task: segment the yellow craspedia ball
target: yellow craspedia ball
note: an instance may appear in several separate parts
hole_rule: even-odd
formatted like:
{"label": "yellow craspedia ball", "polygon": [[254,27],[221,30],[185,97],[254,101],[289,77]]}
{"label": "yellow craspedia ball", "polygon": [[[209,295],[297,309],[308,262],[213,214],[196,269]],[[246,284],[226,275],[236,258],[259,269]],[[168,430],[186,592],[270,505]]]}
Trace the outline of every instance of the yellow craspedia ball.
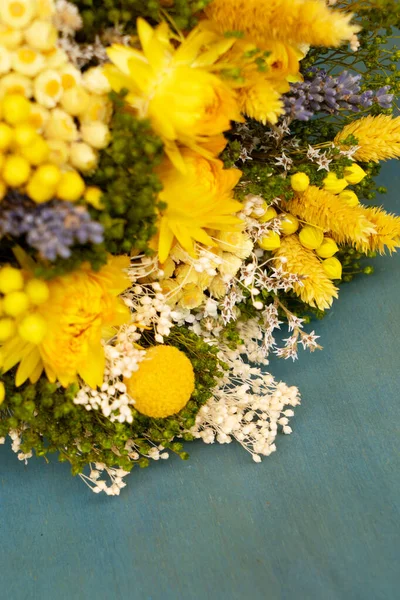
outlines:
{"label": "yellow craspedia ball", "polygon": [[85,189],[85,184],[83,180],[77,172],[73,171],[69,171],[62,174],[60,182],[57,188],[57,197],[62,200],[73,202],[77,201],[83,196]]}
{"label": "yellow craspedia ball", "polygon": [[7,156],[3,170],[2,175],[4,180],[9,186],[14,187],[18,187],[26,183],[29,178],[31,170],[29,162],[22,156],[16,154]]}
{"label": "yellow craspedia ball", "polygon": [[39,305],[47,301],[49,297],[50,292],[48,284],[44,281],[39,279],[32,279],[25,285],[25,291],[28,296],[31,303],[35,305]]}
{"label": "yellow craspedia ball", "polygon": [[3,117],[6,122],[11,125],[15,125],[23,122],[27,120],[30,114],[31,109],[31,105],[29,101],[21,94],[12,93],[14,94],[9,94],[4,97],[2,107],[3,105]]}
{"label": "yellow craspedia ball", "polygon": [[273,231],[270,231],[264,236],[258,240],[258,244],[263,250],[270,251],[274,250],[280,247],[281,241],[279,234]]}
{"label": "yellow craspedia ball", "polygon": [[0,342],[4,342],[13,336],[16,330],[16,328],[15,321],[11,318],[1,318],[0,321]]}
{"label": "yellow craspedia ball", "polygon": [[0,382],[0,405],[2,404],[5,398],[5,387],[3,382]]}
{"label": "yellow craspedia ball", "polygon": [[36,344],[40,344],[46,334],[47,330],[47,324],[45,320],[41,315],[37,314],[29,314],[23,318],[21,322],[18,327],[18,332],[21,338],[31,343]]}
{"label": "yellow craspedia ball", "polygon": [[35,127],[28,123],[21,123],[15,127],[14,134],[14,141],[19,147],[23,147],[32,145],[36,140],[38,136]]}
{"label": "yellow craspedia ball", "polygon": [[7,294],[4,298],[3,304],[3,308],[5,313],[10,316],[15,317],[23,313],[28,309],[29,305],[29,299],[26,293],[21,291],[14,291]]}
{"label": "yellow craspedia ball", "polygon": [[10,266],[4,266],[0,271],[0,293],[6,294],[11,292],[20,290],[23,288],[24,282],[22,274],[20,270]]}
{"label": "yellow craspedia ball", "polygon": [[135,409],[147,416],[157,418],[164,418],[177,413],[187,404],[195,388],[195,379],[193,367],[190,361],[184,353],[173,346],[160,345],[150,348],[146,353],[146,357],[139,365],[138,371],[134,372],[130,378],[125,380],[128,392],[135,401]]}
{"label": "yellow craspedia ball", "polygon": [[293,175],[292,175],[290,180],[292,189],[297,192],[303,192],[309,187],[310,181],[308,175],[302,172],[300,172]]}
{"label": "yellow craspedia ball", "polygon": [[38,136],[29,146],[25,146],[20,149],[21,154],[31,165],[35,166],[39,165],[47,160],[49,156],[50,150],[48,145],[44,139]]}
{"label": "yellow craspedia ball", "polygon": [[10,126],[5,123],[1,122],[3,123],[0,123],[0,150],[7,150],[11,144],[13,140],[14,135],[13,130]]}
{"label": "yellow craspedia ball", "polygon": [[324,235],[322,230],[316,228],[310,225],[306,225],[306,226],[302,228],[299,234],[299,239],[302,245],[307,249],[314,250],[319,247],[322,243],[324,239]]}

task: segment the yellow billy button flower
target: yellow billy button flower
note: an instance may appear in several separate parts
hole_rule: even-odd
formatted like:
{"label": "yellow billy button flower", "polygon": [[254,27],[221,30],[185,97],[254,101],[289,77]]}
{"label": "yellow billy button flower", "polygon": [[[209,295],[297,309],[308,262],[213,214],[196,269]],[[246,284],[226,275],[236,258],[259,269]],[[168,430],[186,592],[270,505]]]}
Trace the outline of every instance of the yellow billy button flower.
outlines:
{"label": "yellow billy button flower", "polygon": [[179,170],[185,169],[178,144],[184,145],[196,150],[206,156],[211,158],[212,153],[204,149],[203,143],[231,128],[231,120],[242,120],[235,94],[227,83],[211,72],[218,60],[235,42],[235,38],[222,38],[216,33],[202,30],[200,26],[193,29],[176,49],[171,42],[173,36],[165,22],[154,29],[140,17],[136,23],[142,51],[120,45],[114,45],[107,49],[107,53],[113,65],[105,65],[104,72],[115,92],[124,88],[129,90],[126,100],[134,109],[140,118],[149,118],[155,132],[164,140],[166,154]]}
{"label": "yellow billy button flower", "polygon": [[28,309],[29,305],[29,299],[26,293],[22,291],[14,291],[5,295],[3,302],[3,309],[6,314],[13,317],[17,317],[23,313]]}
{"label": "yellow billy button flower", "polygon": [[27,159],[30,164],[34,166],[37,166],[46,161],[49,157],[50,150],[48,144],[42,137],[38,136],[36,137],[32,144],[22,147],[20,150],[22,156]]}
{"label": "yellow billy button flower", "polygon": [[183,352],[172,346],[160,345],[149,348],[146,353],[144,360],[139,363],[139,369],[128,379],[124,379],[129,394],[135,402],[134,406],[137,411],[147,416],[155,418],[165,418],[179,412],[188,402],[195,388],[195,378],[192,364]]}
{"label": "yellow billy button flower", "polygon": [[31,124],[23,123],[16,126],[14,132],[14,141],[20,148],[23,147],[32,145],[38,137],[36,130]]}
{"label": "yellow billy button flower", "polygon": [[10,266],[4,266],[0,271],[0,293],[7,294],[14,291],[18,291],[23,290],[24,282],[22,274],[20,270]]}
{"label": "yellow billy button flower", "polygon": [[265,211],[263,215],[258,218],[258,221],[262,223],[267,222],[277,217],[279,215],[278,214],[275,208],[271,206],[268,206]]}
{"label": "yellow billy button flower", "polygon": [[281,244],[281,240],[279,234],[273,231],[269,231],[265,236],[258,240],[258,245],[263,249],[269,251],[275,250],[279,248]]}
{"label": "yellow billy button flower", "polygon": [[41,343],[46,334],[47,330],[47,324],[45,318],[39,314],[34,313],[28,315],[23,318],[18,327],[18,333],[21,338],[26,341],[36,345]]}
{"label": "yellow billy button flower", "polygon": [[303,192],[309,187],[310,181],[310,180],[307,174],[300,172],[291,176],[291,186],[294,191],[299,192]]}
{"label": "yellow billy button flower", "polygon": [[5,387],[3,382],[1,380],[0,382],[0,407],[3,402],[4,402],[5,396]]}
{"label": "yellow billy button flower", "polygon": [[283,213],[280,215],[281,221],[281,233],[285,235],[290,235],[294,233],[298,230],[300,224],[298,219],[293,215],[289,213]]}
{"label": "yellow billy button flower", "polygon": [[48,300],[50,292],[48,284],[44,281],[39,279],[32,279],[27,282],[25,287],[25,291],[28,296],[31,303],[35,305],[39,305],[42,304]]}
{"label": "yellow billy button flower", "polygon": [[13,130],[10,126],[5,123],[0,123],[0,150],[2,151],[7,150],[10,146],[13,140],[13,136],[14,136]]}
{"label": "yellow billy button flower", "polygon": [[29,162],[22,156],[14,154],[6,157],[6,158],[2,174],[2,177],[7,184],[11,187],[19,187],[28,181],[30,174],[31,170]]}
{"label": "yellow billy button flower", "polygon": [[29,101],[21,94],[11,93],[6,95],[3,99],[2,103],[3,115],[4,120],[10,125],[15,125],[23,122],[27,120],[30,114],[31,109],[31,105]]}
{"label": "yellow billy button flower", "polygon": [[359,204],[359,200],[356,194],[351,190],[345,190],[338,195],[338,196],[346,205],[350,207],[354,207],[358,205]]}
{"label": "yellow billy button flower", "polygon": [[359,183],[365,178],[367,174],[358,164],[355,163],[350,166],[346,167],[344,171],[344,176],[348,183],[354,185]]}
{"label": "yellow billy button flower", "polygon": [[15,333],[16,329],[15,320],[11,318],[1,318],[0,321],[0,343],[3,343],[12,337]]}
{"label": "yellow billy button flower", "polygon": [[322,263],[323,268],[326,275],[329,279],[341,279],[342,275],[342,266],[339,260],[334,257],[325,259]]}
{"label": "yellow billy button flower", "polygon": [[[96,272],[91,269],[89,264],[85,263],[76,271],[53,279],[48,282],[49,298],[37,306],[34,314],[28,316],[40,316],[42,321],[35,319],[26,321],[26,316],[21,320],[17,335],[5,342],[0,357],[0,367],[5,373],[19,363],[16,375],[16,386],[20,385],[29,379],[33,382],[37,381],[44,370],[49,380],[53,382],[58,380],[64,388],[75,381],[78,375],[92,388],[102,385],[105,365],[104,349],[101,342],[103,330],[109,335],[110,328],[129,322],[130,312],[118,296],[129,286],[129,280],[124,271],[129,267],[130,261],[128,257],[109,257],[108,263]],[[43,320],[46,326],[44,335]]]}
{"label": "yellow billy button flower", "polygon": [[325,259],[328,258],[332,257],[339,249],[336,243],[333,239],[328,237],[324,237],[324,239],[322,243],[316,250],[316,254],[320,257]]}
{"label": "yellow billy button flower", "polygon": [[85,189],[85,184],[83,180],[78,173],[73,171],[63,173],[61,177],[60,182],[57,188],[56,194],[59,199],[67,201],[74,202],[78,200],[83,196]]}
{"label": "yellow billy button flower", "polygon": [[315,250],[317,248],[322,244],[324,239],[324,235],[322,230],[317,228],[310,225],[306,225],[306,226],[302,228],[299,234],[299,239],[301,244],[306,248],[311,250]]}
{"label": "yellow billy button flower", "polygon": [[323,181],[323,185],[325,190],[333,194],[338,194],[344,190],[349,184],[347,180],[343,178],[339,179],[334,172],[329,172],[327,176]]}

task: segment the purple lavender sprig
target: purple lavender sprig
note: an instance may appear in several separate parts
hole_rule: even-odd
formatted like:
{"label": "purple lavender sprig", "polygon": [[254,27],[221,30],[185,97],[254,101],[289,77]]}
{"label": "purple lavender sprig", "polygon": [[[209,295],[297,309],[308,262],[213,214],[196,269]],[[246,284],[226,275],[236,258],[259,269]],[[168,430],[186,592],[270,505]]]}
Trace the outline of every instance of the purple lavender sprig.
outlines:
{"label": "purple lavender sprig", "polygon": [[103,243],[103,225],[92,220],[91,216],[83,206],[77,206],[70,203],[54,200],[41,204],[35,204],[27,198],[13,191],[2,201],[0,216],[0,239],[7,235],[17,238],[24,237],[27,244],[39,252],[40,257],[53,261],[58,257],[67,258],[71,256],[71,247],[75,244],[85,244],[90,242],[96,244]]}
{"label": "purple lavender sprig", "polygon": [[331,76],[324,70],[311,68],[306,75],[304,81],[292,84],[290,92],[284,96],[284,100],[286,116],[303,121],[308,121],[315,113],[324,112],[331,114],[336,114],[342,109],[354,112],[369,108],[376,102],[383,109],[391,108],[394,95],[388,93],[391,86],[384,86],[376,91],[368,90],[361,92],[360,82],[362,75],[353,75],[345,71],[338,76]]}

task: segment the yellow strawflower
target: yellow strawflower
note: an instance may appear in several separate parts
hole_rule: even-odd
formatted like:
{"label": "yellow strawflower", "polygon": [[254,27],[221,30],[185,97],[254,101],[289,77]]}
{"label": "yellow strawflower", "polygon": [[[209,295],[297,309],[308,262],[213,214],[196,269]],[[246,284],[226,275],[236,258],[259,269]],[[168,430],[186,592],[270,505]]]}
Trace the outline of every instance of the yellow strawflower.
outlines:
{"label": "yellow strawflower", "polygon": [[338,46],[359,31],[359,27],[349,24],[353,14],[331,10],[327,6],[325,0],[213,0],[205,9],[206,16],[215,23],[222,33],[229,31],[242,31],[261,48],[266,39],[282,40],[289,43],[300,44],[304,43],[316,46]]}
{"label": "yellow strawflower", "polygon": [[316,226],[332,233],[332,237],[340,244],[349,243],[354,245],[367,242],[369,238],[375,231],[375,226],[368,218],[362,206],[350,206],[344,203],[340,197],[318,188],[314,186],[310,186],[301,196],[296,196],[286,204],[287,210],[309,224]]}
{"label": "yellow strawflower", "polygon": [[92,271],[89,264],[83,264],[80,269],[69,274],[55,278],[48,282],[49,294],[48,298],[35,307],[33,312],[24,314],[18,323],[18,333],[5,342],[0,351],[0,365],[4,373],[19,363],[16,375],[16,386],[20,385],[29,379],[34,383],[38,380],[44,370],[50,382],[58,381],[65,387],[77,379],[78,375],[93,388],[102,384],[105,364],[104,350],[101,342],[103,329],[120,325],[129,320],[129,311],[118,295],[128,287],[130,281],[123,271],[131,264],[128,257],[110,257],[108,263],[97,272]]}
{"label": "yellow strawflower", "polygon": [[350,135],[354,136],[357,140],[358,149],[353,156],[355,160],[367,162],[371,161],[376,162],[383,160],[400,157],[400,117],[395,118],[385,115],[380,115],[376,116],[368,116],[354,121],[344,127],[342,131],[337,134],[334,141],[337,146],[346,147],[343,143]]}
{"label": "yellow strawflower", "polygon": [[142,414],[155,418],[164,418],[177,413],[187,404],[195,388],[195,378],[192,364],[183,352],[172,346],[160,345],[149,348],[144,359],[139,365],[139,369],[128,379],[124,379],[129,394],[135,402],[134,407]]}
{"label": "yellow strawflower", "polygon": [[[297,235],[291,235],[281,239],[281,246],[275,253],[275,257],[280,258],[285,258],[286,261],[283,267],[287,272],[303,277],[301,283],[294,283],[294,292],[306,303],[321,310],[329,309],[332,304],[333,299],[338,297],[338,290],[327,276],[320,261],[314,252],[303,247],[300,242]],[[281,260],[277,260],[276,265],[282,265]]]}
{"label": "yellow strawflower", "polygon": [[211,158],[211,152],[204,149],[202,144],[230,129],[230,120],[242,120],[234,91],[216,75],[210,71],[221,55],[231,47],[235,40],[231,38],[222,38],[215,33],[195,28],[181,44],[175,49],[170,40],[172,36],[166,23],[162,23],[154,29],[144,20],[139,17],[137,25],[142,51],[119,45],[113,45],[106,51],[113,64],[104,66],[104,72],[114,90],[118,91],[126,87],[129,91],[126,100],[135,110],[139,117],[150,119],[153,129],[164,141],[166,153],[177,168],[184,170],[184,165],[179,148],[178,142]]}
{"label": "yellow strawflower", "polygon": [[159,199],[168,206],[160,212],[158,250],[160,263],[164,263],[168,256],[175,239],[189,254],[194,255],[194,240],[211,247],[216,244],[205,229],[209,229],[230,231],[242,228],[243,222],[233,215],[242,209],[241,203],[233,199],[233,190],[242,175],[238,169],[223,169],[223,163],[218,160],[210,161],[190,149],[183,149],[181,156],[185,172],[178,171],[167,158],[158,170],[164,188],[159,195]]}
{"label": "yellow strawflower", "polygon": [[376,233],[370,236],[367,241],[358,245],[358,249],[364,252],[371,251],[377,251],[381,254],[385,253],[386,247],[390,253],[394,252],[400,245],[400,217],[386,212],[382,208],[372,207],[364,207],[363,210],[366,217],[374,226]]}

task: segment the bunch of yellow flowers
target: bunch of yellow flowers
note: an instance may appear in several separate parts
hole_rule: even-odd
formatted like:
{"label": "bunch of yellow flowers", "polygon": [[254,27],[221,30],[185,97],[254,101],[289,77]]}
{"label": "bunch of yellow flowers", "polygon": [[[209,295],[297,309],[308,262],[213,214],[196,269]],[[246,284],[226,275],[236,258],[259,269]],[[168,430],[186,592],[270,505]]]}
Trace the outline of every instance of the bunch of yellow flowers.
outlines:
{"label": "bunch of yellow flowers", "polygon": [[112,112],[106,93],[111,89],[100,68],[93,68],[83,74],[70,62],[65,52],[57,47],[58,33],[51,21],[55,10],[53,0],[2,0],[0,7],[0,198],[4,197],[8,187],[19,188],[37,203],[48,201],[53,197],[74,202],[83,197],[85,188],[84,182],[78,171],[85,173],[95,168],[98,160],[98,151],[107,146],[111,137],[107,123]]}

